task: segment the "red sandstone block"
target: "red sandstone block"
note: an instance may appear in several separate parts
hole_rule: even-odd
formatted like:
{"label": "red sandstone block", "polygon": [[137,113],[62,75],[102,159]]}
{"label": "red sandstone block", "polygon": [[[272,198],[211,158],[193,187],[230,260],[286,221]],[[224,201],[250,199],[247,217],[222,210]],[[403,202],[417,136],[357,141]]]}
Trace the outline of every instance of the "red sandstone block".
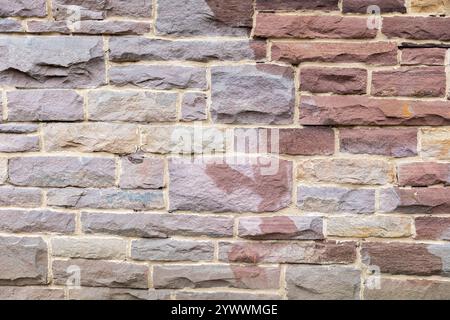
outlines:
{"label": "red sandstone block", "polygon": [[404,65],[431,65],[429,66],[438,65],[444,65],[447,49],[441,48],[406,48],[402,49],[402,53],[401,64]]}
{"label": "red sandstone block", "polygon": [[358,62],[376,65],[397,65],[397,45],[392,42],[376,42],[354,43],[326,43],[328,42],[306,43],[276,42],[272,46],[272,59],[278,61],[294,64],[298,64],[304,62],[318,62],[351,63]]}
{"label": "red sandstone block", "polygon": [[422,163],[418,162],[418,163],[401,164],[398,168],[398,173],[399,185],[404,186],[411,186],[424,187],[439,184],[450,185],[450,163],[436,163],[428,162]]}
{"label": "red sandstone block", "polygon": [[308,91],[314,93],[325,93],[348,94],[362,94],[366,93],[367,81],[367,72],[365,69],[351,68],[333,68],[311,67],[301,68],[300,77],[300,89],[303,91]]}
{"label": "red sandstone block", "polygon": [[377,33],[377,29],[368,29],[367,18],[334,16],[298,16],[267,13],[259,13],[256,19],[255,36],[271,38],[278,38],[325,39],[367,39],[374,38]]}
{"label": "red sandstone block", "polygon": [[436,275],[448,276],[449,268],[447,263],[450,253],[450,244],[429,244],[393,243],[363,243],[361,253],[363,262],[367,265],[379,267],[382,273],[398,274],[427,276]]}
{"label": "red sandstone block", "polygon": [[321,11],[339,10],[338,6],[339,0],[256,0],[256,9],[259,10],[323,10]]}
{"label": "red sandstone block", "polygon": [[420,40],[433,40],[450,41],[450,18],[440,17],[397,17],[385,17],[383,20],[382,29],[382,33],[389,38],[402,38]]}
{"label": "red sandstone block", "polygon": [[443,97],[446,93],[446,75],[444,67],[401,67],[400,69],[373,72],[372,77],[372,94],[376,96],[405,96],[428,97]]}
{"label": "red sandstone block", "polygon": [[416,237],[414,238],[421,240],[450,240],[450,217],[417,217],[415,220]]}
{"label": "red sandstone block", "polygon": [[450,124],[450,102],[442,101],[416,101],[397,99],[378,99],[361,96],[302,96],[300,110],[300,123],[303,125],[417,125],[438,126]]}

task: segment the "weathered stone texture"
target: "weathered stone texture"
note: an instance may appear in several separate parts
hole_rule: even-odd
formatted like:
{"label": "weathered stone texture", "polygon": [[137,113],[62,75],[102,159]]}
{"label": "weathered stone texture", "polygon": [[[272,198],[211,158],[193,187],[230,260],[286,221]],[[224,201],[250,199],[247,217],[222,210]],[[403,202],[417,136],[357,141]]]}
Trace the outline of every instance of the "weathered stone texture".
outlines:
{"label": "weathered stone texture", "polygon": [[214,61],[214,60],[223,61],[260,60],[266,57],[266,47],[264,41],[232,40],[227,41],[215,40],[190,40],[176,41],[156,39],[149,39],[137,37],[113,37],[110,42],[110,60],[115,61],[159,61],[182,60],[201,62]]}
{"label": "weathered stone texture", "polygon": [[398,170],[398,175],[399,185],[404,186],[409,186],[424,187],[439,184],[450,185],[450,164],[446,163],[441,163],[419,162],[417,163],[411,163],[403,164],[399,165]]}
{"label": "weathered stone texture", "polygon": [[275,65],[265,64],[260,65],[253,65],[213,67],[211,72],[212,82],[212,104],[211,109],[213,120],[219,123],[249,123],[282,124],[292,123],[295,103],[294,73],[292,68]]}
{"label": "weathered stone texture", "polygon": [[450,208],[450,188],[390,188],[380,190],[380,210],[384,212],[420,213],[436,214],[443,213],[447,213]]}
{"label": "weathered stone texture", "polygon": [[339,94],[365,94],[367,86],[367,71],[363,69],[349,68],[331,68],[311,67],[301,68],[300,78],[301,82],[300,91],[308,91],[314,93],[327,93],[329,92]]}
{"label": "weathered stone texture", "polygon": [[75,215],[71,213],[43,210],[0,210],[0,229],[2,232],[23,233],[58,233],[67,234],[75,232]]}
{"label": "weathered stone texture", "polygon": [[397,45],[392,42],[381,42],[375,43],[371,42],[353,43],[329,43],[325,42],[309,43],[284,42],[281,41],[272,43],[272,59],[289,63],[296,64],[304,62],[320,62],[349,63],[359,62],[377,65],[393,65],[397,64]]}
{"label": "weathered stone texture", "polygon": [[375,210],[375,189],[352,189],[341,187],[321,187],[299,186],[297,193],[297,206],[302,210],[310,212],[339,213],[373,213]]}
{"label": "weathered stone texture", "polygon": [[193,154],[212,155],[216,152],[221,153],[225,151],[225,133],[223,129],[215,127],[189,126],[176,125],[166,126],[156,126],[140,126],[141,140],[141,150],[145,152],[159,154],[165,154],[186,155]]}
{"label": "weathered stone texture", "polygon": [[129,0],[125,1],[119,0],[92,1],[80,0],[53,0],[53,13],[57,19],[65,19],[67,12],[69,6],[75,6],[81,9],[81,15],[82,19],[88,17],[93,18],[96,20],[105,18],[111,16],[122,16],[142,18],[147,17],[147,18],[151,17],[152,3],[151,1],[139,0]]}
{"label": "weathered stone texture", "polygon": [[166,35],[189,36],[244,36],[248,35],[252,26],[253,8],[253,0],[230,0],[225,2],[218,0],[191,0],[183,1],[159,0],[158,5],[158,18],[156,24],[156,30],[158,34]]}
{"label": "weathered stone texture", "polygon": [[20,22],[20,21],[12,19],[0,19],[0,32],[4,33],[15,32],[22,32],[25,30]]}
{"label": "weathered stone texture", "polygon": [[162,159],[154,158],[149,158],[141,156],[138,154],[137,154],[122,158],[121,165],[121,174],[119,186],[124,189],[136,189],[140,188],[145,189],[159,189],[164,187],[164,162]]}
{"label": "weathered stone texture", "polygon": [[43,239],[38,237],[7,237],[1,236],[0,241],[0,285],[17,285],[21,286],[30,285],[41,285],[47,283],[48,265],[48,257],[47,246]]}
{"label": "weathered stone texture", "polygon": [[406,5],[405,0],[343,0],[343,13],[370,13],[368,8],[372,5],[377,5],[380,9],[380,13],[389,13],[391,12],[406,13]]}
{"label": "weathered stone texture", "polygon": [[338,0],[256,0],[256,9],[259,10],[320,10],[338,10]]}
{"label": "weathered stone texture", "polygon": [[[170,184],[170,210],[175,211],[179,210],[224,212],[228,211],[239,212],[249,211],[254,212],[276,211],[286,207],[291,203],[292,165],[290,161],[272,158],[265,158],[243,159],[248,162],[243,164],[232,163],[233,159],[228,159],[228,163],[220,158],[205,159],[205,163],[193,163],[189,160],[179,159],[173,159],[169,162]],[[264,161],[269,161],[268,165]]]}
{"label": "weathered stone texture", "polygon": [[372,94],[376,96],[405,96],[428,97],[443,97],[446,93],[446,74],[444,68],[440,67],[404,67],[391,71],[377,71],[372,73]]}
{"label": "weathered stone texture", "polygon": [[74,289],[69,289],[69,300],[170,300],[170,291],[166,290],[150,290],[118,288],[87,287],[80,288]]}
{"label": "weathered stone texture", "polygon": [[0,152],[10,153],[21,152],[26,152],[39,151],[40,147],[39,138],[38,136],[30,136],[11,134],[0,134]]}
{"label": "weathered stone texture", "polygon": [[444,65],[447,50],[443,48],[430,48],[426,49],[416,48],[418,49],[412,48],[407,48],[402,50],[402,59],[401,61],[402,65]]}
{"label": "weathered stone texture", "polygon": [[20,186],[59,187],[102,187],[113,186],[115,181],[115,164],[114,159],[104,158],[67,157],[28,157],[24,158],[12,158],[9,162],[9,179],[12,184]]}
{"label": "weathered stone texture", "polygon": [[157,289],[161,288],[165,289],[202,288],[227,287],[233,288],[252,289],[276,289],[279,287],[280,269],[275,267],[238,266],[230,265],[193,265],[173,266],[167,265],[165,266],[155,266],[153,271],[154,285]]}
{"label": "weathered stone texture", "polygon": [[191,241],[167,239],[156,239],[152,240],[144,239],[132,241],[131,248],[131,258],[140,261],[212,261],[214,257],[214,246],[212,242],[200,241]]}
{"label": "weathered stone texture", "polygon": [[206,120],[208,116],[207,113],[207,95],[200,93],[185,93],[183,97],[181,108],[181,120],[188,122],[193,121],[197,121]]}
{"label": "weathered stone texture", "polygon": [[426,17],[422,16],[410,17],[405,17],[397,16],[395,17],[387,17],[383,19],[382,29],[382,33],[389,38],[399,38],[419,40],[437,40],[446,41],[450,40],[450,30],[448,26],[450,18],[446,17]]}
{"label": "weathered stone texture", "polygon": [[407,279],[403,280],[397,279],[381,278],[380,284],[380,288],[366,287],[364,291],[364,298],[370,300],[446,300],[450,299],[450,282],[439,281],[435,280],[415,279]]}
{"label": "weathered stone texture", "polygon": [[47,6],[45,0],[22,0],[18,1],[4,0],[0,0],[0,17],[8,17],[12,16],[27,17],[44,17],[47,13]]}
{"label": "weathered stone texture", "polygon": [[98,233],[117,235],[128,237],[157,238],[167,238],[171,236],[195,236],[222,237],[231,237],[233,234],[233,218],[219,217],[207,215],[193,215],[153,214],[139,214],[135,213],[131,214],[83,213],[81,217],[82,228],[85,233],[93,234]]}
{"label": "weathered stone texture", "polygon": [[444,160],[450,160],[450,130],[443,128],[439,128],[435,129],[422,129],[422,147],[421,154],[425,157],[433,157]]}
{"label": "weathered stone texture", "polygon": [[70,266],[76,266],[80,271],[80,280],[82,286],[95,287],[128,288],[144,289],[148,288],[148,266],[126,262],[118,262],[98,260],[73,259],[71,260],[55,260],[52,265],[53,279],[56,284],[65,285],[72,274]]}
{"label": "weathered stone texture", "polygon": [[[301,96],[301,104],[300,123],[304,125],[403,125],[407,126],[422,125],[436,126],[447,125],[450,123],[450,114],[448,111],[450,103],[445,101],[427,101],[395,99],[379,99],[360,96]],[[442,130],[442,135],[445,135],[446,131]]]}
{"label": "weathered stone texture", "polygon": [[340,148],[341,152],[355,154],[360,154],[383,155],[401,158],[402,157],[408,157],[417,155],[417,150],[418,140],[417,138],[418,130],[413,128],[409,129],[374,128],[364,129],[353,128],[351,129],[343,129],[339,130]]}
{"label": "weathered stone texture", "polygon": [[43,132],[45,143],[46,151],[105,152],[116,154],[127,154],[135,152],[139,143],[139,138],[137,125],[129,124],[95,123],[59,124],[48,124],[44,127]]}
{"label": "weathered stone texture", "polygon": [[109,74],[111,84],[121,87],[128,85],[134,87],[154,89],[194,89],[205,90],[207,86],[206,81],[206,72],[205,68],[199,67],[171,66],[169,65],[131,65],[127,66],[115,66],[110,69]]}
{"label": "weathered stone texture", "polygon": [[0,85],[13,86],[17,88],[95,88],[105,83],[105,68],[102,39],[98,37],[0,37],[0,51],[3,57],[0,62]]}
{"label": "weathered stone texture", "polygon": [[450,276],[450,265],[449,261],[450,251],[450,246],[446,244],[429,244],[391,243],[376,243],[372,242],[363,244],[361,253],[363,262],[368,265],[377,266],[382,273],[428,276],[437,275]]}
{"label": "weathered stone texture", "polygon": [[287,239],[308,240],[319,240],[324,238],[323,231],[323,222],[320,217],[306,216],[279,216],[275,217],[248,217],[239,219],[238,233],[241,238],[269,240],[283,240]]}
{"label": "weathered stone texture", "polygon": [[88,109],[89,119],[95,121],[113,121],[136,122],[166,122],[175,121],[177,117],[176,105],[178,96],[174,93],[159,93],[147,92],[129,91],[123,90],[119,92],[115,91],[102,90],[100,91],[91,91],[88,96]]}
{"label": "weathered stone texture", "polygon": [[336,159],[331,160],[307,160],[298,162],[297,167],[297,180],[304,181],[330,183],[340,183],[376,185],[382,185],[393,182],[394,175],[392,168],[387,161],[374,160]]}
{"label": "weathered stone texture", "polygon": [[0,0],[0,300],[265,300],[450,299],[450,67],[450,0]]}
{"label": "weathered stone texture", "polygon": [[92,237],[92,238],[62,237],[53,238],[51,243],[52,247],[52,255],[59,257],[92,259],[105,259],[122,260],[126,258],[127,245],[126,241],[121,239]]}
{"label": "weathered stone texture", "polygon": [[301,300],[359,300],[360,280],[360,271],[352,267],[338,266],[288,266],[286,274],[287,292],[288,299]]}
{"label": "weathered stone texture", "polygon": [[219,261],[239,263],[282,263],[305,264],[350,264],[354,262],[356,258],[356,244],[353,242],[345,242],[337,243],[332,241],[328,242],[318,242],[314,243],[302,242],[241,242],[219,242]]}
{"label": "weathered stone texture", "polygon": [[450,219],[447,217],[435,217],[429,216],[431,217],[418,217],[415,219],[416,239],[425,240],[450,240]]}
{"label": "weathered stone texture", "polygon": [[0,158],[0,184],[5,184],[3,183],[7,180],[8,174],[8,160],[6,159]]}
{"label": "weathered stone texture", "polygon": [[163,193],[159,190],[123,190],[114,188],[98,189],[94,189],[90,188],[86,189],[78,188],[67,188],[63,189],[49,189],[47,195],[48,206],[71,208],[84,208],[107,209],[126,209],[139,210],[162,209],[164,205]]}
{"label": "weathered stone texture", "polygon": [[35,188],[20,188],[8,186],[0,187],[0,207],[8,207],[20,205],[20,207],[29,208],[37,207],[41,207],[42,201],[42,190]]}
{"label": "weathered stone texture", "polygon": [[70,90],[21,90],[19,91],[12,91],[7,93],[8,105],[8,120],[13,121],[74,121],[83,120],[84,116],[83,111],[83,98],[77,92]]}
{"label": "weathered stone texture", "polygon": [[255,36],[273,38],[289,38],[312,39],[318,38],[331,39],[335,38],[346,39],[367,39],[374,38],[377,33],[377,29],[368,29],[366,18],[353,17],[331,16],[295,16],[267,13],[259,13],[256,18]]}
{"label": "weathered stone texture", "polygon": [[52,289],[44,287],[22,287],[4,286],[0,286],[0,299],[3,300],[65,300],[64,289]]}
{"label": "weathered stone texture", "polygon": [[411,3],[412,12],[417,13],[443,14],[449,14],[450,12],[450,1],[448,0],[412,0]]}
{"label": "weathered stone texture", "polygon": [[327,218],[327,236],[347,237],[370,238],[370,237],[391,238],[395,238],[410,237],[412,234],[412,222],[410,218],[406,217],[376,216],[363,216],[359,217],[351,216],[336,216]]}

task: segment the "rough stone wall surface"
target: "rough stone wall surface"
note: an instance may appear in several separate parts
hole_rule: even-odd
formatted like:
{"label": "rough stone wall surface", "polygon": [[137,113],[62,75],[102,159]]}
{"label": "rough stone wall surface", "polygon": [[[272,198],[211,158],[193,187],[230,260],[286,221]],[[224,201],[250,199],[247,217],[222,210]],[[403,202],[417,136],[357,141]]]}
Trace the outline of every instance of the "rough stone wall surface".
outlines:
{"label": "rough stone wall surface", "polygon": [[0,299],[450,299],[450,63],[450,1],[441,0],[0,0]]}

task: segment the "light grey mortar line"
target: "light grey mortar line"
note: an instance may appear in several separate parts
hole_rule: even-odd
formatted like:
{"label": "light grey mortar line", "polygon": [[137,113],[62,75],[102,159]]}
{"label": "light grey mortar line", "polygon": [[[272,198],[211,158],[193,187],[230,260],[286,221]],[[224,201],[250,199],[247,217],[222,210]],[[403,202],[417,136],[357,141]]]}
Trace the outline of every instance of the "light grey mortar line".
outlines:
{"label": "light grey mortar line", "polygon": [[445,97],[448,99],[450,99],[450,49],[447,49],[445,60],[444,65],[445,63],[446,81],[446,93]]}
{"label": "light grey mortar line", "polygon": [[272,57],[272,40],[268,39],[266,41],[266,61],[267,63],[271,63],[273,62]]}
{"label": "light grey mortar line", "polygon": [[297,126],[299,126],[300,118],[301,95],[300,96],[301,88],[301,71],[300,66],[295,66],[297,67],[293,67],[294,77],[294,83],[295,89],[294,87],[295,92],[294,115],[293,124]]}
{"label": "light grey mortar line", "polygon": [[169,195],[170,187],[170,178],[169,165],[169,161],[166,156],[163,159],[164,163],[163,164],[163,179],[164,187],[162,191],[163,193],[164,206],[163,210],[167,212],[170,208],[170,193]]}
{"label": "light grey mortar line", "polygon": [[152,36],[157,36],[157,30],[158,12],[158,7],[159,5],[157,0],[152,0]]}
{"label": "light grey mortar line", "polygon": [[372,88],[373,74],[373,70],[370,69],[366,69],[367,73],[366,93],[365,95],[367,96],[371,96],[372,92]]}
{"label": "light grey mortar line", "polygon": [[148,263],[148,285],[149,289],[154,289],[154,284],[153,271],[153,267],[154,267],[152,263]]}
{"label": "light grey mortar line", "polygon": [[405,2],[406,10],[406,14],[409,16],[412,12],[412,7],[411,0],[406,0]]}
{"label": "light grey mortar line", "polygon": [[75,90],[76,93],[80,95],[83,99],[83,121],[81,122],[88,122],[89,120],[89,112],[88,108],[89,102],[89,91],[87,90]]}
{"label": "light grey mortar line", "polygon": [[176,114],[177,122],[174,123],[178,124],[178,125],[182,123],[182,104],[184,99],[185,93],[177,93],[176,106]]}
{"label": "light grey mortar line", "polygon": [[105,34],[102,38],[103,42],[103,47],[105,63],[105,83],[108,84],[110,83],[109,78],[109,74],[111,66],[109,55],[109,42],[110,36],[106,35]]}
{"label": "light grey mortar line", "polygon": [[219,243],[220,239],[215,239],[215,241],[213,241],[213,247],[214,245],[213,254],[213,262],[220,263],[219,256],[220,252]]}
{"label": "light grey mortar line", "polygon": [[356,267],[360,272],[360,287],[359,296],[360,300],[364,300],[365,278],[366,280],[366,269],[363,263],[362,264],[361,249],[361,241],[357,241],[356,256],[356,260],[355,265],[356,263]]}
{"label": "light grey mortar line", "polygon": [[77,211],[76,213],[75,211],[75,235],[83,236],[85,235],[82,228],[81,215],[81,211]]}
{"label": "light grey mortar line", "polygon": [[450,284],[450,280],[448,277],[435,275],[431,276],[410,275],[395,275],[387,273],[382,273],[382,278],[384,279],[399,280],[407,281],[405,280],[421,280],[438,281]]}
{"label": "light grey mortar line", "polygon": [[52,0],[46,0],[47,16],[48,17],[43,19],[46,19],[43,21],[53,21],[54,19],[53,15]]}
{"label": "light grey mortar line", "polygon": [[[210,64],[210,63],[207,64],[206,73],[206,77],[207,89],[205,93],[207,97],[206,106],[207,106],[206,110],[206,114],[207,118],[205,122],[212,126],[214,125],[212,118],[212,68]],[[195,121],[193,124],[195,125]]]}
{"label": "light grey mortar line", "polygon": [[2,97],[2,110],[3,116],[2,114],[3,121],[7,121],[8,117],[8,109],[7,105],[8,105],[7,97],[7,93],[6,89],[1,89]]}
{"label": "light grey mortar line", "polygon": [[287,268],[287,264],[280,264],[279,267],[280,271],[279,288],[278,293],[283,301],[285,298],[287,301],[287,285],[286,276]]}
{"label": "light grey mortar line", "polygon": [[254,34],[256,29],[256,18],[258,13],[256,9],[256,0],[252,0],[253,13],[252,18],[252,25],[249,36],[251,40],[252,39],[254,38]]}
{"label": "light grey mortar line", "polygon": [[51,238],[47,235],[44,237],[42,237],[46,243],[47,245],[48,262],[47,266],[48,270],[47,275],[47,282],[49,285],[53,285],[54,284],[53,273],[53,254]]}
{"label": "light grey mortar line", "polygon": [[297,175],[298,170],[297,165],[299,165],[295,162],[293,162],[292,165],[292,186],[291,199],[291,203],[289,206],[290,209],[295,210],[295,209],[297,206],[298,192],[298,188],[296,187]]}
{"label": "light grey mortar line", "polygon": [[429,160],[434,161],[431,159],[424,159],[423,160],[424,156],[422,152],[423,148],[423,138],[424,134],[423,132],[423,128],[418,128],[417,133],[417,153],[420,158],[420,160],[424,161],[425,160]]}
{"label": "light grey mortar line", "polygon": [[[143,59],[134,63],[129,61],[109,61],[112,67],[129,66],[152,66],[161,67],[166,66],[189,67],[194,67],[203,68],[219,66],[231,66],[252,65],[256,66],[261,64],[257,62],[264,60],[259,60],[244,59],[240,60],[227,60],[229,61],[221,60],[216,60],[201,62],[190,60],[147,60]],[[275,61],[271,64],[274,64],[282,66],[286,66],[286,64]],[[188,88],[184,89],[175,89],[182,91],[182,90],[187,91],[190,89]],[[202,91],[204,90],[198,89],[196,91]],[[124,85],[119,88],[125,87]]]}

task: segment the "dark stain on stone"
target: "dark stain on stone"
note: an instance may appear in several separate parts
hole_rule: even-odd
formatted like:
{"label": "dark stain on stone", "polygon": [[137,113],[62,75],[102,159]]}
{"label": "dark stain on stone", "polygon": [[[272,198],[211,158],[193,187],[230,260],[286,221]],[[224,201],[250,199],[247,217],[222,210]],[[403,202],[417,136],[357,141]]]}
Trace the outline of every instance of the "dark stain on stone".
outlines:
{"label": "dark stain on stone", "polygon": [[135,153],[128,156],[127,157],[128,161],[129,161],[133,164],[142,164],[144,160],[144,155],[143,153],[138,151],[138,152]]}

